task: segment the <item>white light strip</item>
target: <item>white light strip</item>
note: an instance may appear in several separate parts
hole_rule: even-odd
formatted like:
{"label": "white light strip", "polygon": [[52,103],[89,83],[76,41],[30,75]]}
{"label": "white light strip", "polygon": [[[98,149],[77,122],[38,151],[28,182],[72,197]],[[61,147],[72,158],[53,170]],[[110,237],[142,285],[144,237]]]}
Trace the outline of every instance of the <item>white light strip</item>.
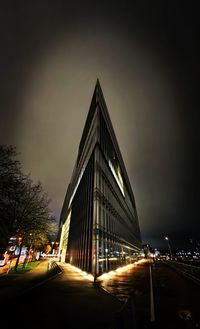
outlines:
{"label": "white light strip", "polygon": [[83,169],[82,169],[76,185],[74,189],[73,193],[70,199],[69,206],[68,206],[69,208],[71,204],[73,200],[73,199],[78,187],[84,172],[85,168],[83,165]]}
{"label": "white light strip", "polygon": [[124,192],[123,187],[118,177],[112,164],[110,160],[109,161],[109,167],[110,167],[113,174],[120,189],[124,197],[125,197],[125,196]]}

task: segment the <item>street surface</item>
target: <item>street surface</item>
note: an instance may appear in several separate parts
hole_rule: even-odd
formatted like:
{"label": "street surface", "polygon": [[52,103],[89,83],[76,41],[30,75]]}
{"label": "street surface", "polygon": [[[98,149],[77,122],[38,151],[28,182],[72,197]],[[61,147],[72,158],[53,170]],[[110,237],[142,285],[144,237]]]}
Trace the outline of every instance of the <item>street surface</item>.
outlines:
{"label": "street surface", "polygon": [[[123,301],[124,301],[130,296],[133,298],[137,328],[137,329],[156,328],[171,329],[200,328],[200,305],[199,301],[200,291],[200,286],[187,279],[169,267],[165,264],[161,262],[153,263],[148,262],[139,264],[126,272],[113,276],[108,280],[103,281],[100,283],[102,287]],[[152,290],[151,287],[151,281],[152,283]]]}
{"label": "street surface", "polygon": [[[62,269],[61,273],[45,279],[48,261],[44,261],[32,271],[13,281],[7,288],[3,289],[3,280],[0,286],[0,309],[2,315],[8,314],[8,309],[11,316],[6,317],[6,327],[32,328],[53,329],[60,327],[74,329],[152,329],[193,329],[200,328],[200,309],[199,304],[200,286],[187,279],[164,263],[160,262],[156,263],[148,261],[133,266],[128,270],[112,274],[109,279],[100,281],[95,285],[65,263],[58,263]],[[33,288],[31,288],[31,279]]]}

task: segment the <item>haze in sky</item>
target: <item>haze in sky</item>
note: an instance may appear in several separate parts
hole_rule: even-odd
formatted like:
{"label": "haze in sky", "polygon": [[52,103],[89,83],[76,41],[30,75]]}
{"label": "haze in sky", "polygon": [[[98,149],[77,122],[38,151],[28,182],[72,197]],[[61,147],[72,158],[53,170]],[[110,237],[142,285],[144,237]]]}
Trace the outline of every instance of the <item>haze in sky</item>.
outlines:
{"label": "haze in sky", "polygon": [[40,180],[52,201],[51,206],[58,221],[66,192],[77,156],[79,144],[97,78],[99,78],[109,112],[135,197],[143,242],[159,248],[165,245],[164,236],[169,235],[173,246],[186,246],[191,238],[195,241],[200,241],[200,228],[197,209],[197,146],[199,135],[197,125],[199,62],[199,22],[195,5],[176,1],[171,5],[167,3],[143,1],[139,3],[128,1],[91,2],[45,1],[40,2],[28,1],[1,5],[0,16],[1,33],[0,76],[0,144],[14,144],[20,153],[20,160],[26,173],[30,173],[34,181]]}

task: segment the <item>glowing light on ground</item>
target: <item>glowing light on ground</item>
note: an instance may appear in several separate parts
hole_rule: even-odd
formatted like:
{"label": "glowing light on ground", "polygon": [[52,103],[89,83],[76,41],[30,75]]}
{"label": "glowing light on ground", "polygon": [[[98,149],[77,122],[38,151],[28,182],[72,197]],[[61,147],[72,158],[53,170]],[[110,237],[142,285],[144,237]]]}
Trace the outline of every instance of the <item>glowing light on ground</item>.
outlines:
{"label": "glowing light on ground", "polygon": [[84,277],[86,279],[93,282],[94,280],[94,276],[84,271],[83,271],[80,269],[68,263],[67,266],[74,271],[78,273]]}
{"label": "glowing light on ground", "polygon": [[103,281],[108,280],[112,278],[114,276],[120,275],[120,274],[129,270],[136,266],[136,265],[141,264],[147,262],[147,259],[141,259],[131,264],[126,265],[122,267],[120,267],[113,271],[111,271],[107,273],[102,274],[102,275],[97,278],[97,281]]}
{"label": "glowing light on ground", "polygon": [[[114,276],[120,275],[120,274],[129,270],[136,266],[136,265],[144,263],[148,261],[147,259],[141,259],[131,264],[126,265],[122,267],[120,267],[107,273],[103,273],[102,275],[97,278],[97,281],[105,281],[110,279]],[[94,282],[94,277],[93,275],[81,270],[81,269],[74,266],[68,263],[66,265],[73,271],[78,273],[86,279],[92,282]]]}

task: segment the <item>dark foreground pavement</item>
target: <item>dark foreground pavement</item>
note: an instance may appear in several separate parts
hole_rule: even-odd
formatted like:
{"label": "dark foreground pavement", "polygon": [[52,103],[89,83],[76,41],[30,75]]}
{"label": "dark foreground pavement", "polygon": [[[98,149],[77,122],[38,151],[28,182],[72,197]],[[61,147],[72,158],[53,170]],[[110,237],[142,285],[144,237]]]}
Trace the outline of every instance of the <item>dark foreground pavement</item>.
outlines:
{"label": "dark foreground pavement", "polygon": [[19,328],[61,328],[80,329],[84,328],[91,329],[125,329],[133,328],[130,314],[122,314],[126,319],[122,319],[120,314],[123,307],[123,303],[113,296],[83,277],[82,275],[74,271],[69,265],[62,263],[58,263],[61,270],[51,276],[46,276],[47,272],[47,262],[45,260],[32,271],[23,275],[20,279],[16,279],[11,283],[3,286],[1,281],[0,292],[0,300],[1,320],[5,322],[5,327],[10,328],[16,327]]}
{"label": "dark foreground pavement", "polygon": [[47,271],[48,267],[48,261],[44,260],[35,268],[29,272],[11,280],[6,276],[0,278],[0,312],[2,328],[45,328],[96,329],[193,329],[200,328],[200,310],[199,306],[200,286],[181,275],[165,263],[153,263],[149,261],[136,265],[124,272],[120,272],[104,281],[94,284],[77,272],[69,264],[53,262],[56,266]]}

